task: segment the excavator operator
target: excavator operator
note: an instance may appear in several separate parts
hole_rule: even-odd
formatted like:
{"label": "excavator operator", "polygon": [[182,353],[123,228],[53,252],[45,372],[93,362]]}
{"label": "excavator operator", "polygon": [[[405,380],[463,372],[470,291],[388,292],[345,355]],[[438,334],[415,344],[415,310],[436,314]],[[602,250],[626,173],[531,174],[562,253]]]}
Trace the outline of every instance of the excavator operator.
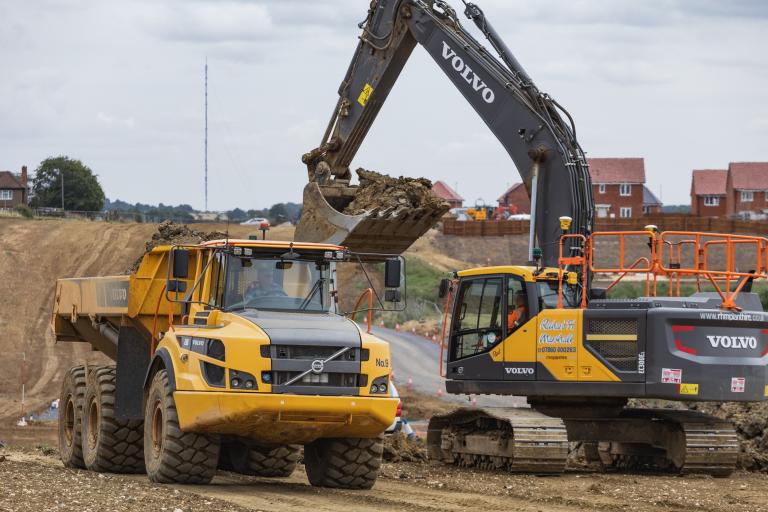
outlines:
{"label": "excavator operator", "polygon": [[517,290],[514,295],[514,307],[510,300],[509,310],[507,318],[507,322],[508,334],[514,331],[526,321],[528,316],[527,305],[527,298],[524,290]]}

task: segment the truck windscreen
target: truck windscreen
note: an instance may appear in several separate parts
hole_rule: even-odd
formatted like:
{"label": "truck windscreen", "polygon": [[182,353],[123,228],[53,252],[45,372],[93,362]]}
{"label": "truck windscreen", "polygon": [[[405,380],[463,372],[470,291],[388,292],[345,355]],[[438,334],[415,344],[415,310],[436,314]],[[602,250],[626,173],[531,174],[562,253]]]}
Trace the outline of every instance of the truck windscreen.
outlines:
{"label": "truck windscreen", "polygon": [[[228,310],[244,309],[249,308],[271,310],[304,311],[326,312],[330,310],[331,304],[329,289],[330,264],[324,261],[268,259],[227,255],[221,278],[215,279],[223,290],[221,298],[222,306]],[[215,283],[212,290],[217,288]]]}

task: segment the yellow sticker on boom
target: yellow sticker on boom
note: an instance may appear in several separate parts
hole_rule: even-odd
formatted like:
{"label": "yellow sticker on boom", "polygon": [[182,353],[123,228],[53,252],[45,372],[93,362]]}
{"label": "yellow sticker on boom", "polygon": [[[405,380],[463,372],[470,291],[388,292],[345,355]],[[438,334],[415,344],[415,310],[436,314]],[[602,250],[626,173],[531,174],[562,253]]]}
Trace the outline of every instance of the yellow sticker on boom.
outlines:
{"label": "yellow sticker on boom", "polygon": [[768,397],[768,385],[766,385],[764,391],[765,398],[766,397]]}
{"label": "yellow sticker on boom", "polygon": [[361,92],[357,100],[361,106],[365,107],[370,97],[374,90],[371,85],[366,83]]}
{"label": "yellow sticker on boom", "polygon": [[699,391],[699,384],[681,383],[679,386],[679,393],[686,395],[698,395]]}

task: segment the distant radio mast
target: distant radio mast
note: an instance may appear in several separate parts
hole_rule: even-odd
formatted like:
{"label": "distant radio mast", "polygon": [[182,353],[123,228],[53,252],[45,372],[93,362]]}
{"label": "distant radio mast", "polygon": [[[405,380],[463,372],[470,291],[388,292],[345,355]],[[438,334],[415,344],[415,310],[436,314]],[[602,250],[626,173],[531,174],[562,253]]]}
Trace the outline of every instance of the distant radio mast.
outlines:
{"label": "distant radio mast", "polygon": [[205,210],[207,213],[208,209],[208,71],[207,56],[206,58],[204,72],[205,96],[205,123],[204,146],[204,178]]}

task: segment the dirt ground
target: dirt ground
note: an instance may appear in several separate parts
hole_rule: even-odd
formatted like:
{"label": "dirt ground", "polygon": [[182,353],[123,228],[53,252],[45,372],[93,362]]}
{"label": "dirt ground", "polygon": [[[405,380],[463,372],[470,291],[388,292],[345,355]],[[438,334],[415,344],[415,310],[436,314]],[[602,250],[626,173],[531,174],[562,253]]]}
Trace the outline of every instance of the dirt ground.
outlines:
{"label": "dirt ground", "polygon": [[[84,344],[66,343],[55,345],[49,326],[56,279],[66,277],[101,276],[123,273],[142,252],[146,244],[158,226],[152,224],[92,222],[76,220],[46,220],[0,219],[0,231],[3,235],[0,245],[0,283],[4,284],[0,314],[0,426],[7,427],[21,415],[21,383],[26,382],[26,411],[34,411],[46,406],[58,396],[60,383],[64,373],[75,361],[99,361],[101,357]],[[232,237],[245,237],[259,232],[252,226],[218,224],[195,224],[199,231],[229,231]],[[291,239],[293,228],[274,227],[267,236],[276,239]]]}
{"label": "dirt ground", "polygon": [[729,479],[617,474],[601,475],[573,472],[558,477],[541,477],[466,470],[427,463],[384,464],[380,478],[371,491],[352,491],[314,488],[309,486],[302,465],[289,479],[267,479],[222,472],[208,486],[165,486],[150,484],[143,475],[101,475],[85,471],[64,469],[56,458],[29,451],[5,451],[5,461],[0,463],[0,512],[50,510],[75,511],[143,511],[150,510],[185,511],[219,510],[226,511],[267,510],[276,512],[292,510],[337,511],[463,511],[467,510],[541,512],[580,511],[666,511],[759,512],[768,510],[768,476],[749,473],[738,473]]}

